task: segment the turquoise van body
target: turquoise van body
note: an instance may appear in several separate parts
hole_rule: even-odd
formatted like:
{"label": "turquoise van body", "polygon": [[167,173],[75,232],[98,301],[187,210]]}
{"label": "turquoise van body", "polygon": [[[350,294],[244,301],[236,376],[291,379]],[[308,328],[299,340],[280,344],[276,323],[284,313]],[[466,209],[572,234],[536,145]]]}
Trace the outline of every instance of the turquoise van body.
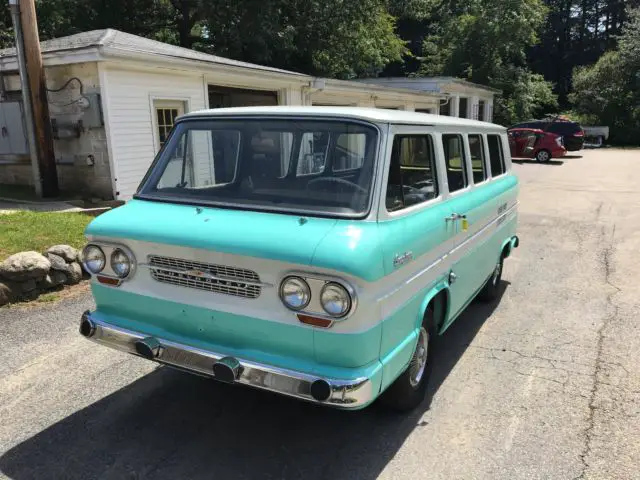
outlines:
{"label": "turquoise van body", "polygon": [[[154,198],[142,193],[118,208],[97,217],[85,230],[89,243],[83,254],[85,267],[91,271],[96,310],[83,314],[80,332],[98,343],[215,379],[256,387],[339,408],[362,409],[374,401],[416,363],[428,311],[436,335],[441,335],[477,295],[501,273],[502,262],[516,245],[518,179],[512,174],[505,129],[496,125],[407,112],[328,108],[269,109],[225,109],[185,116],[177,124],[239,118],[279,118],[343,119],[372,123],[377,131],[369,208],[358,217],[227,207],[200,202]],[[389,198],[390,162],[394,162],[394,138],[426,138],[431,148],[431,167],[400,165],[400,172],[428,176],[436,187],[418,203],[392,212],[384,200]],[[463,140],[459,167],[447,165],[444,142],[456,134]],[[300,309],[287,303],[286,282],[293,277],[294,301],[308,290],[308,305]],[[485,140],[479,166],[466,139],[469,134]],[[448,191],[448,173],[466,176],[465,185],[456,192]],[[129,270],[125,278],[118,274],[116,251],[129,257]],[[341,316],[329,315],[329,309],[347,303],[349,311]],[[162,165],[162,151],[146,181]],[[338,285],[338,295],[324,292],[328,284]],[[483,170],[485,179],[475,184],[472,176]],[[489,157],[501,149],[501,158],[492,164]],[[501,172],[490,172],[501,161]],[[99,270],[101,252],[105,259]]]}

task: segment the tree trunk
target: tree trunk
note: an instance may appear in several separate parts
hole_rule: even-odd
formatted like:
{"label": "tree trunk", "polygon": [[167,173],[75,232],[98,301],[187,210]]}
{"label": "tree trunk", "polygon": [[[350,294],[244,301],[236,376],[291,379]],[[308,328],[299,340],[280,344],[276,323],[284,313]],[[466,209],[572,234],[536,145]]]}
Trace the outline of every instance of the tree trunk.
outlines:
{"label": "tree trunk", "polygon": [[172,4],[177,13],[177,23],[180,46],[187,48],[192,48],[193,44],[193,38],[191,34],[191,31],[195,23],[195,19],[197,11],[197,4],[192,14],[192,5],[190,0],[171,0],[171,4]]}

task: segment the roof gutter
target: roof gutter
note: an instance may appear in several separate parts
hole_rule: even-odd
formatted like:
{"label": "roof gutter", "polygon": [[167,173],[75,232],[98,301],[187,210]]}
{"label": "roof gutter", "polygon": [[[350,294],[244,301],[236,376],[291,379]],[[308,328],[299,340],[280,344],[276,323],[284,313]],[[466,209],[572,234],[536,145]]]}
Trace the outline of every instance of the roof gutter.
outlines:
{"label": "roof gutter", "polygon": [[141,61],[148,64],[150,63],[156,66],[163,66],[169,68],[181,67],[186,68],[196,68],[199,72],[210,73],[213,68],[231,73],[241,73],[245,75],[264,78],[267,77],[277,80],[303,84],[307,84],[314,78],[304,74],[280,72],[261,68],[256,68],[240,65],[235,65],[185,58],[177,56],[164,55],[140,51],[132,51],[110,46],[101,46],[99,49],[102,59],[112,59]]}

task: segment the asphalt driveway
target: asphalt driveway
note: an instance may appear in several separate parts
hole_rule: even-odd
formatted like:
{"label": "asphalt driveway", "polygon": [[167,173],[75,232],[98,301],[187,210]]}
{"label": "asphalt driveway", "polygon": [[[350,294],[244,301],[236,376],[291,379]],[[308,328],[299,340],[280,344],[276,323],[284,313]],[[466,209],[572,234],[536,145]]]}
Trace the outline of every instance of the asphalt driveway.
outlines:
{"label": "asphalt driveway", "polygon": [[506,263],[501,300],[491,305],[473,304],[442,338],[426,403],[407,417],[391,414],[375,406],[360,412],[333,411],[246,388],[231,387],[171,370],[93,344],[78,336],[77,325],[82,311],[93,306],[90,296],[83,295],[52,305],[0,310],[0,476],[16,479],[168,478],[267,479],[422,479],[640,479],[640,280],[640,150],[593,150],[547,165],[521,161],[515,168],[521,179],[520,228],[521,246]]}

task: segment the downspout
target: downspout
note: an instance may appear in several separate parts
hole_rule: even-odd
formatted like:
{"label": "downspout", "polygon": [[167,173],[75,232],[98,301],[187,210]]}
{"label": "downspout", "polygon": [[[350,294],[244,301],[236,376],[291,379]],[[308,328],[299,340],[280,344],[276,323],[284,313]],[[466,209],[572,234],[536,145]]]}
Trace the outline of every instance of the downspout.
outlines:
{"label": "downspout", "polygon": [[[312,105],[311,97],[314,93],[319,92],[324,90],[326,86],[326,82],[325,79],[316,77],[306,85],[302,87],[302,93],[308,100],[310,105]],[[305,99],[302,100],[306,103]]]}

